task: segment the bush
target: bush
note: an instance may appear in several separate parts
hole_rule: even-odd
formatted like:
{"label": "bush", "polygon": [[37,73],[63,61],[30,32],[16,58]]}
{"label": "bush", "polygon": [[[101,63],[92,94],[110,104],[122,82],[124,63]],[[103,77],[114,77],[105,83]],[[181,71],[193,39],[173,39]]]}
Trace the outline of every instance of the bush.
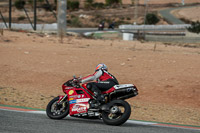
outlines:
{"label": "bush", "polygon": [[20,16],[19,18],[18,16],[18,21],[26,19],[25,18],[25,16]]}
{"label": "bush", "polygon": [[79,9],[79,1],[70,1],[68,0],[67,3],[67,9],[72,10]]}
{"label": "bush", "polygon": [[45,1],[43,0],[37,0],[41,3]]}
{"label": "bush", "polygon": [[103,7],[105,6],[104,3],[100,3],[96,2],[92,4],[93,7],[99,9],[105,8]]}
{"label": "bush", "polygon": [[94,0],[86,0],[86,3],[91,4],[92,4]]}
{"label": "bush", "polygon": [[108,5],[119,4],[121,3],[121,0],[106,0],[106,4]]}
{"label": "bush", "polygon": [[24,0],[16,0],[14,4],[16,8],[20,10],[21,9],[23,9],[26,3]]}
{"label": "bush", "polygon": [[125,18],[128,20],[131,20],[131,18],[129,17]]}
{"label": "bush", "polygon": [[94,0],[86,0],[85,7],[87,9],[95,9],[93,8],[97,9],[101,9],[104,8],[104,3],[99,2],[95,2],[94,4]]}
{"label": "bush", "polygon": [[198,21],[194,22],[192,22],[191,26],[188,28],[187,29],[188,31],[199,34],[200,32],[200,22]]}
{"label": "bush", "polygon": [[81,27],[82,23],[80,21],[78,17],[75,17],[71,19],[71,25],[75,27]]}
{"label": "bush", "polygon": [[152,13],[150,13],[146,15],[145,24],[155,24],[159,22],[160,21],[158,17],[154,14]]}
{"label": "bush", "polygon": [[85,3],[84,7],[87,9],[91,9],[93,1],[94,0],[86,0]]}
{"label": "bush", "polygon": [[53,6],[52,4],[48,5],[50,4],[42,4],[42,6],[41,7],[47,11],[52,11],[54,7]]}
{"label": "bush", "polygon": [[32,5],[33,4],[33,0],[28,0],[28,3]]}

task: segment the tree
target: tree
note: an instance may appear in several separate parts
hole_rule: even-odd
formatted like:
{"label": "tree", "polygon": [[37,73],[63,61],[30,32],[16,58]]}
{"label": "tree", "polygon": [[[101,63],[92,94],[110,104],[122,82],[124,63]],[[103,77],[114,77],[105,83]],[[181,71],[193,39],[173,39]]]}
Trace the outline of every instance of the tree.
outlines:
{"label": "tree", "polygon": [[159,22],[160,21],[158,17],[154,14],[152,13],[148,13],[146,16],[145,20],[145,24],[155,24]]}
{"label": "tree", "polygon": [[23,9],[26,3],[24,0],[16,0],[14,4],[16,8],[20,10],[21,9]]}
{"label": "tree", "polygon": [[199,34],[200,32],[200,22],[198,21],[194,22],[192,22],[191,26],[188,28],[187,29],[188,31]]}
{"label": "tree", "polygon": [[68,0],[67,3],[67,9],[73,10],[78,9],[79,9],[79,1],[72,1]]}

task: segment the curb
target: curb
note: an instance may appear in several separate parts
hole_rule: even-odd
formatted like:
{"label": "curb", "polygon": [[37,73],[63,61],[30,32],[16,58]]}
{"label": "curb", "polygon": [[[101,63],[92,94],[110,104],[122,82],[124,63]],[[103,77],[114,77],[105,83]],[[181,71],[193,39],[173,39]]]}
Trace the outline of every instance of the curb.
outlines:
{"label": "curb", "polygon": [[[158,126],[165,127],[178,128],[191,129],[196,130],[200,130],[200,126],[190,125],[177,124],[171,123],[156,122],[152,121],[135,120],[134,120],[128,120],[127,123],[135,124],[146,125]],[[38,114],[46,114],[46,111],[43,109],[39,109],[26,107],[18,106],[6,105],[0,104],[0,110],[7,110],[11,111],[24,112]]]}

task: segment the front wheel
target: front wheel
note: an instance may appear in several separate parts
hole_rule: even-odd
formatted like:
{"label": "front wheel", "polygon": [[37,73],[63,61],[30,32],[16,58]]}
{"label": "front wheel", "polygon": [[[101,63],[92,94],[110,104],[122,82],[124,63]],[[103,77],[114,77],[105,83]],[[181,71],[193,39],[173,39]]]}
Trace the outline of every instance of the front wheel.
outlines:
{"label": "front wheel", "polygon": [[59,97],[55,97],[57,98],[52,99],[47,106],[46,111],[47,116],[52,119],[61,119],[65,117],[69,114],[69,103],[68,101],[64,101],[60,103],[58,103],[59,99]]}
{"label": "front wheel", "polygon": [[105,111],[102,112],[102,118],[105,123],[109,125],[114,125],[116,126],[121,125],[127,121],[131,114],[131,108],[128,102],[121,100],[114,100],[110,102],[108,106],[109,106],[109,110]]}

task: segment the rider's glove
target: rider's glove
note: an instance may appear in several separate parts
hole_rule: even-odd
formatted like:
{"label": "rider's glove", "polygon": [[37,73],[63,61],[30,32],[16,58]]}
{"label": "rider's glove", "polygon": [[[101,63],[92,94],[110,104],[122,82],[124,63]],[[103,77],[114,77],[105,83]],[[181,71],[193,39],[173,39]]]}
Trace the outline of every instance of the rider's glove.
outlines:
{"label": "rider's glove", "polygon": [[74,78],[73,81],[75,83],[81,83],[81,78]]}

